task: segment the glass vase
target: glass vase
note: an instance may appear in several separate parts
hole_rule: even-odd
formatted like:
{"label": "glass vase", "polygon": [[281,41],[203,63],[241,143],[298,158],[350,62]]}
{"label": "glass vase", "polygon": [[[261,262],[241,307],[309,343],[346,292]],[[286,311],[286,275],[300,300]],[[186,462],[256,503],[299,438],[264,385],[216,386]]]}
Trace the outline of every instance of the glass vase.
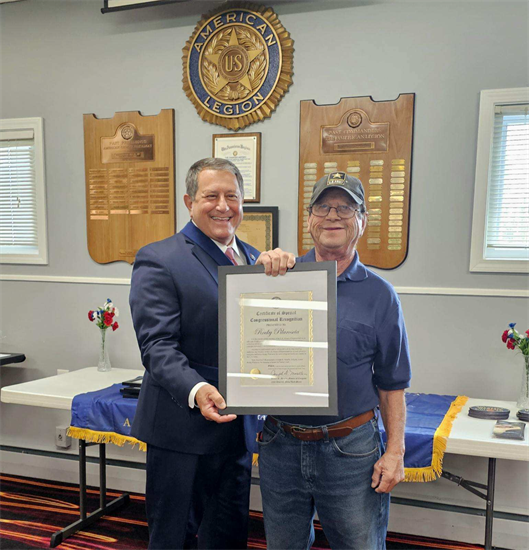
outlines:
{"label": "glass vase", "polygon": [[108,342],[106,338],[106,333],[108,329],[100,329],[100,345],[98,365],[97,370],[103,372],[111,370],[111,365],[109,357],[108,348]]}
{"label": "glass vase", "polygon": [[522,355],[523,360],[522,365],[522,381],[519,395],[518,400],[516,405],[518,409],[529,409],[529,355]]}

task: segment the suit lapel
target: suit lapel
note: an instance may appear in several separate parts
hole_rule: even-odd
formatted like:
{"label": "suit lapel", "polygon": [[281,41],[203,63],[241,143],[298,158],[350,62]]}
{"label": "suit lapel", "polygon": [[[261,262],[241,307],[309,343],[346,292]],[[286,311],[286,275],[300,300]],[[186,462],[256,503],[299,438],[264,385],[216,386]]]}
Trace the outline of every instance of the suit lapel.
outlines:
{"label": "suit lapel", "polygon": [[222,252],[216,244],[191,222],[190,222],[180,231],[195,244],[192,247],[192,253],[202,264],[218,285],[218,265],[232,265],[230,261]]}
{"label": "suit lapel", "polygon": [[242,251],[246,259],[247,265],[254,265],[257,259],[254,254],[249,251],[247,245],[241,241],[236,237],[237,244],[239,248],[240,251]]}

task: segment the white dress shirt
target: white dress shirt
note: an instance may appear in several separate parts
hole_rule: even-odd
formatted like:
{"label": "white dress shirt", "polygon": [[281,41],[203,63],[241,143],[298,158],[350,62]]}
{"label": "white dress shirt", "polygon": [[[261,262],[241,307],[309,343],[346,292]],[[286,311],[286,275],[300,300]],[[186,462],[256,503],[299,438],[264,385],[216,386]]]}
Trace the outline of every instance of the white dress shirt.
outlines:
{"label": "white dress shirt", "polygon": [[[219,248],[225,254],[227,248],[229,247],[233,248],[235,260],[238,265],[247,265],[246,259],[243,254],[239,251],[235,237],[234,237],[230,244],[226,245],[211,239]],[[195,397],[198,390],[203,386],[207,384],[206,382],[198,382],[191,390],[189,396],[188,403],[190,408],[195,408]]]}

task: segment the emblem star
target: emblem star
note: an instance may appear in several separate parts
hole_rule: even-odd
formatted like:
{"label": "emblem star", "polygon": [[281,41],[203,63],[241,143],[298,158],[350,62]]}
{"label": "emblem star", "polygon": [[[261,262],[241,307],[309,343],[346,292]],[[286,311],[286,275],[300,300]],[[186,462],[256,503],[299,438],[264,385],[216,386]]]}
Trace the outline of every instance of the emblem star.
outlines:
{"label": "emblem star", "polygon": [[[219,76],[219,79],[216,88],[214,89],[214,93],[217,93],[230,81],[222,76]],[[231,34],[229,44],[225,47],[232,46],[240,46],[235,29],[233,29]],[[248,57],[250,63],[263,51],[258,49],[252,50],[245,50]],[[222,51],[218,54],[207,54],[206,57],[209,61],[213,63],[218,67],[219,59]],[[247,74],[245,74],[240,80],[239,82],[250,91],[253,91]]]}

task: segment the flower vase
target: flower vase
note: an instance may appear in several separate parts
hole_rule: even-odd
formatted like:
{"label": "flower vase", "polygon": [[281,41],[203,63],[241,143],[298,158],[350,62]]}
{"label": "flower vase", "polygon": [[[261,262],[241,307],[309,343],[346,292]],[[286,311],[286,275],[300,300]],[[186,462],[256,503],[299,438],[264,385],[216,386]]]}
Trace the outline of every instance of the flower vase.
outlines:
{"label": "flower vase", "polygon": [[518,409],[529,409],[529,355],[522,355],[523,359],[522,368],[522,381],[519,395],[518,400],[516,405]]}
{"label": "flower vase", "polygon": [[108,352],[108,343],[106,340],[106,333],[108,329],[100,329],[100,347],[98,365],[97,370],[103,372],[111,370],[111,365]]}

